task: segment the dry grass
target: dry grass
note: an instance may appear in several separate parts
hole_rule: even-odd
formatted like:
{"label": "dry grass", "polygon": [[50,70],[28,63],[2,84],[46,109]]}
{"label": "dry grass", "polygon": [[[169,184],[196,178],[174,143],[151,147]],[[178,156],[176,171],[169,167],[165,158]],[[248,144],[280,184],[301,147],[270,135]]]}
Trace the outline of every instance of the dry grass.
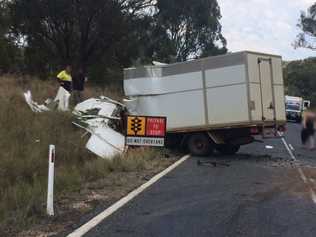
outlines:
{"label": "dry grass", "polygon": [[[41,102],[49,96],[53,97],[58,89],[54,82],[45,82],[37,80],[31,80],[24,78],[14,78],[6,77],[0,79],[0,168],[0,236],[4,236],[12,226],[23,228],[38,221],[38,218],[44,215],[47,183],[48,149],[49,144],[56,144],[56,172],[55,187],[57,197],[72,192],[80,190],[83,184],[101,179],[114,172],[134,172],[153,168],[160,160],[152,159],[160,156],[160,150],[144,149],[132,150],[124,157],[119,157],[110,162],[97,158],[84,148],[87,138],[81,138],[83,131],[74,127],[71,123],[73,119],[71,113],[50,112],[41,114],[35,114],[28,108],[22,96],[23,91],[30,88],[36,101]],[[102,94],[116,99],[120,98],[119,89],[102,89],[88,88],[86,93],[88,97]]]}

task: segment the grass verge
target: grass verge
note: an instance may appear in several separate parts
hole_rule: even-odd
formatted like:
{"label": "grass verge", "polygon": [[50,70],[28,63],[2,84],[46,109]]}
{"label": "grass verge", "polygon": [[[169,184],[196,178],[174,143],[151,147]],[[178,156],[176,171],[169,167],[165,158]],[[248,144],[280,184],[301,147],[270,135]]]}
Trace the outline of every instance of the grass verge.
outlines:
{"label": "grass verge", "polygon": [[[111,161],[103,160],[88,152],[85,148],[87,137],[82,137],[83,131],[72,125],[73,118],[71,113],[51,112],[36,114],[29,109],[23,98],[23,92],[30,88],[35,97],[35,101],[44,101],[47,97],[52,96],[57,92],[57,85],[53,82],[46,82],[21,78],[4,77],[0,79],[0,149],[1,153],[0,162],[0,236],[13,235],[33,224],[38,224],[42,218],[45,218],[45,206],[47,183],[48,161],[48,144],[56,144],[56,163],[55,186],[56,199],[60,200],[73,194],[81,192],[83,188],[90,188],[101,180],[111,180],[107,185],[125,185],[118,180],[125,174],[140,173],[144,171],[157,172],[171,163],[162,157],[162,150],[152,149],[143,149],[131,150],[122,157],[118,157]],[[120,97],[119,90],[98,89],[89,87],[86,94],[95,96],[103,94],[116,99]],[[99,183],[99,188],[105,186],[104,182]],[[108,177],[117,177],[111,179]]]}

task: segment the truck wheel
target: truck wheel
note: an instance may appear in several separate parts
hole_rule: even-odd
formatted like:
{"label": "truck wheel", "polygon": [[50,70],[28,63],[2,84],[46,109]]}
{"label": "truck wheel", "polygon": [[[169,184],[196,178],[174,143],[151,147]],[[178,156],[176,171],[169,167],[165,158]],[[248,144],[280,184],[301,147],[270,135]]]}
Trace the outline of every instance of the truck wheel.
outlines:
{"label": "truck wheel", "polygon": [[210,139],[206,134],[200,133],[196,133],[198,134],[192,134],[188,139],[187,145],[189,150],[192,155],[199,156],[206,156],[211,154],[212,152],[212,144]]}
{"label": "truck wheel", "polygon": [[166,142],[165,146],[168,148],[175,149],[180,147],[181,145],[181,141],[183,140],[183,136],[182,135],[174,134],[167,134],[166,138]]}
{"label": "truck wheel", "polygon": [[217,151],[224,155],[233,155],[237,153],[239,151],[240,147],[239,145],[225,144],[226,145],[221,145],[216,148]]}

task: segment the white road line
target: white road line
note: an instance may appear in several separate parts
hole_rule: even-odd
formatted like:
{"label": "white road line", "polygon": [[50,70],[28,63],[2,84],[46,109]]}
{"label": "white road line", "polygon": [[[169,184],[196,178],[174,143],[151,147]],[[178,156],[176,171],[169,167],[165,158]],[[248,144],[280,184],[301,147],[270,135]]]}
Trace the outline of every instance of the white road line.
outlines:
{"label": "white road line", "polygon": [[314,203],[315,205],[316,203],[316,194],[313,189],[310,189],[310,193],[313,201]]}
{"label": "white road line", "polygon": [[76,230],[70,234],[69,233],[68,237],[77,237],[82,236],[112,214],[120,208],[122,207],[141,193],[146,189],[155,183],[159,180],[177,167],[190,158],[190,155],[186,155],[178,161],[176,162],[168,168],[163,171],[155,176],[147,182],[139,187],[117,202],[98,215],[96,216],[88,222],[80,227]]}
{"label": "white road line", "polygon": [[290,148],[293,152],[295,150],[293,146],[290,144],[289,145]]}
{"label": "white road line", "polygon": [[294,161],[298,161],[297,160],[292,151],[289,147],[289,146],[284,138],[282,138],[282,141],[286,148],[292,160],[293,159]]}
{"label": "white road line", "polygon": [[300,173],[300,176],[304,183],[307,183],[307,179],[302,169],[300,168],[298,168],[298,172]]}
{"label": "white road line", "polygon": [[[286,148],[289,154],[293,160],[297,161],[297,160],[292,151],[294,148],[290,145],[293,149],[292,150],[290,148],[285,139],[283,138],[282,137],[282,141]],[[308,180],[301,167],[297,167],[299,173],[301,178],[306,185],[308,182]],[[316,203],[316,195],[315,191],[311,188],[310,187],[310,192],[311,198],[314,203],[315,205]],[[314,180],[312,181],[312,179],[309,179],[309,180],[313,182]],[[283,136],[281,135],[283,134],[279,133],[280,136]]]}

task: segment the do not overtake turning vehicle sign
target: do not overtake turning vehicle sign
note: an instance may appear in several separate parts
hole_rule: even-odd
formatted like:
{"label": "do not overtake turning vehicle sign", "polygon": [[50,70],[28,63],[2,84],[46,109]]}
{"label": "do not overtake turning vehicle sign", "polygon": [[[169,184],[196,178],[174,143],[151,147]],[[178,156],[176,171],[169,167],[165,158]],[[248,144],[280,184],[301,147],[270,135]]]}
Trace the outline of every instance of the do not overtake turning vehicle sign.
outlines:
{"label": "do not overtake turning vehicle sign", "polygon": [[166,117],[159,117],[137,116],[127,116],[127,128],[126,141],[126,145],[137,146],[154,146],[163,147],[165,144],[166,131],[167,119]]}

